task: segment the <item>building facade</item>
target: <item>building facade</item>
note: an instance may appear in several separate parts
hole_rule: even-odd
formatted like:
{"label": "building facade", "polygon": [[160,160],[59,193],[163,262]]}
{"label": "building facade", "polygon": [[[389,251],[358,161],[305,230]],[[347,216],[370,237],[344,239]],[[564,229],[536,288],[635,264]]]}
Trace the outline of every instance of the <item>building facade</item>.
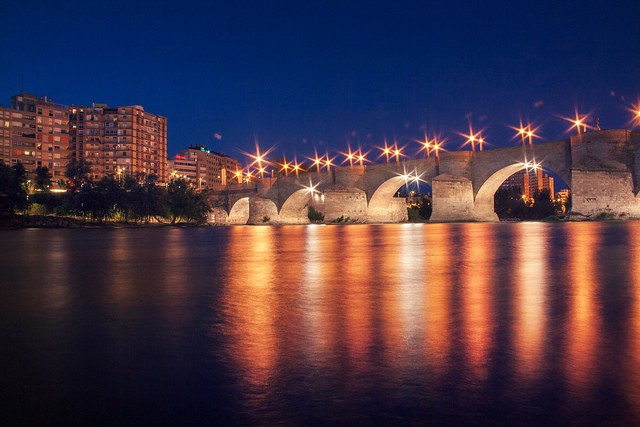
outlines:
{"label": "building facade", "polygon": [[39,166],[48,168],[54,182],[64,179],[65,170],[72,154],[69,148],[69,126],[67,106],[56,103],[46,97],[37,97],[26,92],[12,97],[11,108],[0,108],[0,119],[2,123],[0,134],[0,160],[9,165],[22,163],[28,173],[33,175]]}
{"label": "building facade", "polygon": [[526,199],[533,199],[539,193],[544,190],[549,190],[551,200],[553,200],[555,196],[554,187],[554,178],[543,172],[541,168],[534,171],[522,171],[514,174],[507,179],[500,187],[502,189],[508,189],[519,188]]}
{"label": "building facade", "polygon": [[92,164],[93,178],[97,179],[109,175],[156,175],[160,184],[167,181],[167,121],[165,117],[146,112],[142,106],[123,106],[111,108],[104,104],[94,104],[90,106],[69,106],[69,117],[71,148],[75,159],[84,159]]}
{"label": "building facade", "polygon": [[233,158],[224,154],[215,152],[210,150],[204,145],[196,145],[182,151],[173,159],[169,159],[169,178],[178,176],[187,178],[197,189],[212,188],[216,186],[229,184],[238,180],[237,173],[240,172],[240,178],[242,169],[240,162]]}

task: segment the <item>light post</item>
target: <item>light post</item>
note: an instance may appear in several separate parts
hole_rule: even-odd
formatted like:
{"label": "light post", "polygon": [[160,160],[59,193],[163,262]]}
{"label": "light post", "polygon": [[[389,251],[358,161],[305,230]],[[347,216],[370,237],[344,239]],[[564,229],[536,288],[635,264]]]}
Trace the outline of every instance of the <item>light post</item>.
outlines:
{"label": "light post", "polygon": [[394,144],[394,147],[393,154],[396,160],[396,163],[399,163],[399,158],[401,154],[401,149],[398,149],[397,144]]}
{"label": "light post", "polygon": [[468,142],[471,144],[472,152],[475,152],[475,145],[476,137],[471,132],[471,136],[470,134],[467,142]]}

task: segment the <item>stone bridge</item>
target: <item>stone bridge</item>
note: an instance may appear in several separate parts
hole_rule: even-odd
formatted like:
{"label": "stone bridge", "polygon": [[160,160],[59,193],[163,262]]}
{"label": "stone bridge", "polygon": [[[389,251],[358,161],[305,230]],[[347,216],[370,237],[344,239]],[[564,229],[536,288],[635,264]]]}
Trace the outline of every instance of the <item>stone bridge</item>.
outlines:
{"label": "stone bridge", "polygon": [[324,214],[324,221],[328,223],[345,220],[370,223],[407,221],[406,200],[392,196],[414,176],[431,186],[433,206],[432,221],[498,221],[494,209],[494,193],[509,176],[525,168],[528,161],[534,161],[546,170],[558,176],[572,189],[572,211],[588,215],[604,212],[640,217],[640,200],[636,197],[640,188],[640,131],[608,130],[580,134],[564,140],[480,151],[442,152],[438,158],[415,159],[392,163],[345,167],[335,167],[331,171],[311,172],[289,177],[266,178],[257,183],[228,185],[213,195],[214,206],[213,222],[221,224],[302,224],[309,223],[308,214],[309,205]]}

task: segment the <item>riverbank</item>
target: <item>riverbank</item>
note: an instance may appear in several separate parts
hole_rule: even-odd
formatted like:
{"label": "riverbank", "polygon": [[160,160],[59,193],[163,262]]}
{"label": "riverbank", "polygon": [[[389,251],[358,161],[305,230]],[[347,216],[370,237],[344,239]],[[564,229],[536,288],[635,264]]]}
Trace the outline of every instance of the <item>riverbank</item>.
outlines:
{"label": "riverbank", "polygon": [[[206,223],[200,224],[179,222],[174,224],[156,221],[150,222],[97,221],[88,220],[80,218],[43,215],[16,215],[12,216],[0,216],[0,230],[32,228],[149,228],[178,226],[183,227],[219,227],[232,226],[229,224]],[[555,216],[534,220],[525,220],[514,218],[504,219],[500,221],[505,223],[516,222],[569,222],[618,221],[637,220],[639,219],[627,216],[615,216],[609,215],[587,216],[577,213],[563,216]],[[445,221],[432,222],[428,220],[422,221],[409,221],[409,223],[421,224],[438,223],[449,223]],[[348,225],[357,223],[342,222],[326,225]]]}
{"label": "riverbank", "polygon": [[[78,218],[41,215],[15,215],[11,216],[0,216],[0,229],[44,228],[120,228],[124,227],[133,228],[142,228],[171,226],[172,224],[168,223],[154,222],[139,223],[116,221],[103,221],[99,222]],[[178,223],[173,225],[184,226],[193,224]]]}

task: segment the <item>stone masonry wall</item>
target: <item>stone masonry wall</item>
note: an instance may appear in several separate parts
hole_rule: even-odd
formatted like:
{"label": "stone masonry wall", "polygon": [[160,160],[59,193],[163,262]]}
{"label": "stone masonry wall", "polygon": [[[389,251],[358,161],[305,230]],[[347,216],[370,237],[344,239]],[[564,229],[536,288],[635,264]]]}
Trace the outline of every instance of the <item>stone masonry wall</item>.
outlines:
{"label": "stone masonry wall", "polygon": [[433,211],[430,221],[453,221],[474,220],[474,207],[473,190],[471,181],[465,178],[448,175],[441,175],[432,181]]}
{"label": "stone masonry wall", "polygon": [[324,208],[325,222],[328,223],[334,222],[337,218],[343,217],[344,219],[348,218],[353,221],[360,222],[367,222],[367,201],[365,192],[358,189],[331,189],[324,192]]}
{"label": "stone masonry wall", "polygon": [[[249,217],[248,224],[259,225],[273,223],[278,223],[278,214],[276,206],[272,200],[260,197],[254,197],[249,199]],[[268,218],[268,221],[264,220]]]}
{"label": "stone masonry wall", "polygon": [[389,222],[393,223],[404,222],[408,221],[408,214],[407,203],[404,198],[396,198],[394,197],[389,205]]}
{"label": "stone masonry wall", "polygon": [[640,210],[639,201],[634,197],[633,188],[633,178],[631,172],[606,171],[594,171],[572,170],[572,211],[587,215],[597,215],[604,212],[612,213],[618,215],[623,213],[635,217],[640,216]]}

